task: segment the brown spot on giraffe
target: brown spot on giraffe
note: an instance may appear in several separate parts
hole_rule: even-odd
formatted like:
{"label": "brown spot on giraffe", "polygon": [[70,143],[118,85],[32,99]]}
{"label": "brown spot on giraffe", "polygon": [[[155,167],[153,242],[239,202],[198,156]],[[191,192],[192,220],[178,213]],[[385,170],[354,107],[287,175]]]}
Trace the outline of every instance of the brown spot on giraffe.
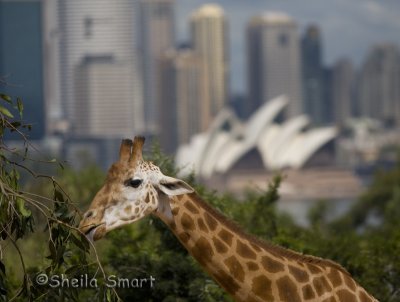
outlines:
{"label": "brown spot on giraffe", "polygon": [[312,274],[319,274],[323,271],[320,268],[315,265],[311,264],[307,264],[307,266],[309,270]]}
{"label": "brown spot on giraffe", "polygon": [[244,280],[244,270],[242,266],[235,256],[232,256],[224,260],[225,265],[227,266],[230,273],[234,278],[240,282],[243,282]]}
{"label": "brown spot on giraffe", "polygon": [[276,281],[276,284],[278,288],[279,293],[280,301],[301,302],[301,299],[298,292],[296,284],[287,276],[284,276]]}
{"label": "brown spot on giraffe", "polygon": [[249,270],[250,271],[255,271],[259,270],[260,267],[259,266],[256,262],[250,261],[246,263]]}
{"label": "brown spot on giraffe", "polygon": [[256,253],[247,245],[241,241],[239,240],[237,240],[237,245],[236,250],[238,254],[244,258],[251,259],[256,259]]}
{"label": "brown spot on giraffe", "polygon": [[230,246],[232,244],[233,234],[230,232],[224,229],[222,229],[218,234],[219,237],[226,243]]}
{"label": "brown spot on giraffe", "polygon": [[179,212],[180,208],[179,207],[175,207],[177,208],[172,209],[171,212],[173,216],[177,216],[177,215]]}
{"label": "brown spot on giraffe", "polygon": [[194,205],[191,201],[187,200],[184,204],[184,205],[190,212],[194,214],[198,214],[199,212],[198,208],[194,206]]}
{"label": "brown spot on giraffe", "polygon": [[181,232],[183,233],[179,233],[178,236],[180,240],[184,243],[187,243],[189,241],[190,237],[190,235],[186,232]]}
{"label": "brown spot on giraffe", "polygon": [[272,273],[276,273],[284,270],[284,265],[281,263],[267,256],[263,256],[261,260],[261,263],[266,270]]}
{"label": "brown spot on giraffe", "polygon": [[193,220],[187,213],[183,213],[181,217],[181,223],[183,228],[189,231],[193,231],[195,229],[195,225]]}
{"label": "brown spot on giraffe", "polygon": [[329,273],[327,275],[328,278],[334,287],[337,287],[341,285],[342,284],[341,273],[339,273],[336,269],[332,268],[331,268]]}
{"label": "brown spot on giraffe", "polygon": [[291,265],[289,265],[289,272],[295,277],[296,281],[301,282],[299,283],[304,283],[309,281],[309,276],[307,272],[301,269]]}
{"label": "brown spot on giraffe", "polygon": [[325,276],[320,276],[315,278],[314,277],[313,284],[318,296],[322,296],[323,294],[332,290],[332,288],[328,282]]}
{"label": "brown spot on giraffe", "polygon": [[206,212],[205,214],[204,212],[204,217],[207,224],[210,230],[213,231],[215,230],[218,224],[216,220],[209,214]]}
{"label": "brown spot on giraffe", "polygon": [[206,265],[209,263],[214,254],[213,248],[207,240],[206,238],[202,237],[201,238],[197,240],[192,250],[193,255],[201,264]]}
{"label": "brown spot on giraffe", "polygon": [[187,199],[186,196],[187,195],[179,195],[175,197],[178,201],[179,202],[181,202]]}
{"label": "brown spot on giraffe", "polygon": [[315,297],[315,293],[311,285],[309,284],[305,285],[302,289],[302,293],[304,301],[305,300],[309,300],[314,298]]}
{"label": "brown spot on giraffe", "polygon": [[214,246],[216,250],[216,252],[222,254],[227,252],[228,251],[228,247],[219,239],[217,237],[213,237],[212,240],[214,244]]}
{"label": "brown spot on giraffe", "polygon": [[264,301],[273,301],[275,300],[273,295],[272,294],[272,282],[265,276],[261,275],[254,278],[253,277],[252,284],[252,289],[253,293]]}
{"label": "brown spot on giraffe", "polygon": [[201,231],[206,232],[208,232],[208,229],[204,222],[204,219],[200,217],[201,218],[198,218],[197,222],[199,227]]}

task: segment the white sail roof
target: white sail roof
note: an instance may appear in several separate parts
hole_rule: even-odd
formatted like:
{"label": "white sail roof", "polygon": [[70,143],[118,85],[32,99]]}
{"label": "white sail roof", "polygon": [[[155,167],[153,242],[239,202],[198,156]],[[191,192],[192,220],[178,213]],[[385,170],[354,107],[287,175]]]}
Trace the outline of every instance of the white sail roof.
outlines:
{"label": "white sail roof", "polygon": [[[303,131],[309,123],[308,118],[304,115],[293,118],[281,124],[274,122],[278,114],[289,104],[286,96],[280,96],[266,103],[256,112],[252,115],[247,123],[242,123],[231,110],[224,109],[217,117],[208,131],[194,136],[189,143],[180,147],[177,152],[176,163],[181,169],[181,174],[188,174],[193,172],[199,176],[207,178],[216,173],[226,173],[247,153],[255,147],[260,152],[265,169],[279,169],[288,167],[298,169],[302,167],[315,152],[328,142],[336,137],[337,132],[335,127],[326,127]],[[229,123],[229,130],[224,128]]]}

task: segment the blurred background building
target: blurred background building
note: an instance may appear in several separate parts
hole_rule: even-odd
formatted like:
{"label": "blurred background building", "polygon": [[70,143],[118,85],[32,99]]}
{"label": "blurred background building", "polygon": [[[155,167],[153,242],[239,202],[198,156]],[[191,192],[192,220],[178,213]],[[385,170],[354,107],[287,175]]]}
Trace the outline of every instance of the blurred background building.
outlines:
{"label": "blurred background building", "polygon": [[327,106],[326,101],[323,96],[324,90],[323,65],[322,58],[322,42],[319,28],[315,25],[310,25],[306,30],[301,39],[302,79],[304,111],[309,117],[312,123],[316,125],[326,124],[328,120],[325,113],[325,110]]}
{"label": "blurred background building", "polygon": [[184,48],[183,49],[171,50],[165,54],[162,60],[160,73],[161,85],[160,89],[163,99],[160,105],[161,112],[160,121],[163,135],[160,136],[161,145],[165,151],[170,154],[176,151],[177,146],[188,142],[192,136],[205,130],[209,124],[210,120],[211,110],[209,95],[208,83],[202,59],[192,49]]}
{"label": "blurred background building", "polygon": [[373,47],[367,56],[361,67],[359,78],[359,89],[358,91],[360,116],[373,118],[378,120],[382,120],[390,124],[400,124],[400,54],[398,46],[391,44],[380,44]]}
{"label": "blurred background building", "polygon": [[193,12],[190,18],[191,38],[191,44],[195,53],[200,59],[204,67],[210,101],[210,112],[209,123],[226,104],[228,95],[228,79],[229,71],[227,41],[228,37],[227,28],[227,21],[223,9],[219,6],[215,4],[207,4],[202,6]]}
{"label": "blurred background building", "polygon": [[331,95],[332,99],[332,103],[335,104],[332,111],[333,121],[339,126],[343,126],[347,121],[355,116],[355,92],[354,88],[355,82],[355,76],[352,64],[348,59],[341,59],[336,62],[332,68],[332,77],[331,81],[332,89]]}
{"label": "blurred background building", "polygon": [[[108,125],[116,128],[107,132],[126,136],[133,132],[143,132],[144,126],[143,104],[140,71],[137,60],[138,56],[135,26],[136,1],[128,0],[119,0],[111,2],[104,0],[89,0],[85,1],[73,0],[59,0],[56,8],[58,16],[59,48],[58,75],[62,108],[63,118],[68,122],[71,135],[76,136],[83,134],[95,135],[99,133],[100,129],[84,129],[80,116],[81,102],[84,98],[90,104],[103,104],[112,102],[114,107],[120,110],[110,111],[108,106],[96,106],[88,109],[97,109],[97,113],[88,116],[88,120],[100,115],[109,120]],[[85,76],[87,83],[94,84],[87,89],[77,89],[77,82]],[[105,84],[111,89],[122,92],[110,99],[111,93],[104,94],[106,89]],[[100,126],[99,121],[94,122],[90,121],[89,125],[95,123]]]}
{"label": "blurred background building", "polygon": [[248,88],[250,113],[257,109],[264,103],[282,94],[286,94],[289,99],[289,105],[285,115],[292,117],[297,115],[303,113],[301,77],[301,65],[299,41],[297,24],[289,15],[278,12],[267,12],[261,15],[253,17],[250,21],[247,28],[247,34],[248,78]]}
{"label": "blurred background building", "polygon": [[175,44],[175,0],[141,0],[139,14],[139,40],[138,47],[140,51],[140,59],[143,81],[143,98],[145,102],[143,101],[145,130],[146,134],[152,136],[159,134],[159,125],[158,120],[162,112],[159,109],[162,103],[165,102],[163,93],[160,92],[161,84],[158,76],[160,65],[160,61],[164,53],[168,50],[174,48]]}

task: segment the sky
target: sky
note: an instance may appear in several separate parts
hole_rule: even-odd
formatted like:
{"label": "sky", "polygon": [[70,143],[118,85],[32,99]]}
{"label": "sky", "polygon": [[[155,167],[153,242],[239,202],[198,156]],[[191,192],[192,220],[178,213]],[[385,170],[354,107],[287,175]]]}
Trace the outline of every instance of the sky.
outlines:
{"label": "sky", "polygon": [[[320,26],[322,36],[324,64],[330,65],[342,57],[350,58],[357,67],[363,61],[371,46],[378,43],[393,42],[400,46],[400,0],[273,0],[217,0],[212,1],[222,6],[225,10],[229,25],[231,84],[233,93],[246,93],[246,82],[245,49],[244,45],[245,39],[244,35],[247,22],[253,16],[266,11],[279,11],[286,12],[298,22],[300,34],[304,32],[305,27],[310,24],[316,24]],[[188,19],[191,12],[205,3],[210,3],[210,1],[198,0],[176,0],[177,28],[178,42],[187,42],[189,35]]]}

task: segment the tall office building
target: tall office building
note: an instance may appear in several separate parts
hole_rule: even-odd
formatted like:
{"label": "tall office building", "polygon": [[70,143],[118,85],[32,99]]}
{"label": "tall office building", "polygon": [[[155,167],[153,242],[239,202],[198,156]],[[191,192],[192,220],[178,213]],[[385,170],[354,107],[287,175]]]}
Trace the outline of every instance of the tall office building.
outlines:
{"label": "tall office building", "polygon": [[40,0],[21,1],[1,0],[0,3],[0,78],[11,85],[1,85],[0,88],[1,93],[5,93],[15,97],[21,97],[24,104],[24,122],[33,124],[32,131],[27,134],[32,139],[39,139],[43,138],[45,131],[44,97],[43,86],[43,49],[42,24],[41,20],[42,12],[42,4]]}
{"label": "tall office building", "polygon": [[330,67],[325,66],[322,71],[323,77],[323,92],[322,96],[324,100],[325,105],[323,109],[324,121],[325,124],[330,124],[334,123],[334,113],[333,96],[332,98],[333,92],[333,68],[329,66]]}
{"label": "tall office building", "polygon": [[318,27],[314,25],[310,25],[306,30],[301,40],[302,70],[303,101],[304,107],[304,113],[306,113],[313,124],[323,124],[326,122],[324,114],[325,101],[323,97],[323,77],[322,56],[321,35]]}
{"label": "tall office building", "polygon": [[391,123],[394,122],[400,125],[400,52],[398,46],[391,44],[381,44],[374,47],[370,52],[363,64],[359,75],[358,92],[359,112],[361,116],[370,117],[386,121]]}
{"label": "tall office building", "polygon": [[[113,56],[86,56],[75,69],[75,73],[76,113],[74,117],[75,122],[73,126],[78,132],[75,136],[94,137],[100,138],[121,137],[132,137],[135,133],[127,127],[126,123],[130,123],[130,121],[134,115],[133,108],[131,105],[131,83],[133,82],[131,65],[122,62],[114,61]],[[122,77],[125,81],[120,81]]]}
{"label": "tall office building", "polygon": [[299,39],[296,24],[292,18],[286,14],[277,12],[267,12],[261,15],[253,17],[250,21],[247,27],[247,53],[248,75],[249,112],[253,112],[264,103],[279,95],[284,94],[288,96],[290,102],[285,115],[293,116],[303,113],[301,81],[301,69]]}
{"label": "tall office building", "polygon": [[160,126],[161,130],[160,137],[161,144],[165,152],[171,153],[175,151],[178,146],[184,143],[188,143],[191,137],[196,134],[206,130],[211,121],[209,90],[204,65],[201,58],[189,49],[182,49],[168,51],[162,60],[160,74],[160,90],[164,97],[161,106]]}
{"label": "tall office building", "polygon": [[157,77],[161,55],[167,50],[174,47],[175,37],[174,0],[140,0],[140,11],[139,18],[140,24],[139,28],[140,32],[140,43],[139,43],[141,68],[143,75],[143,90],[145,126],[147,134],[153,135],[159,132],[157,128],[159,113],[159,103],[163,101],[159,89],[158,77]]}
{"label": "tall office building", "polygon": [[211,112],[212,117],[216,116],[226,103],[228,92],[228,74],[229,68],[228,64],[227,41],[227,21],[223,9],[219,6],[215,4],[205,4],[192,13],[190,20],[192,45],[194,51],[201,59],[204,65],[210,98]]}
{"label": "tall office building", "polygon": [[[127,135],[131,136],[144,131],[144,120],[141,82],[137,58],[135,17],[137,2],[132,0],[118,0],[114,1],[102,0],[58,0],[57,11],[59,22],[57,30],[59,34],[59,65],[56,69],[59,73],[61,105],[66,118],[69,123],[73,136],[88,135],[98,135],[100,128],[83,129],[82,114],[83,102],[90,104],[101,104],[105,105],[88,107],[99,112],[88,114],[87,119],[102,116],[109,121],[103,121],[108,125],[115,128],[107,133],[118,133],[119,137]],[[97,121],[87,121],[88,124],[101,126]],[[106,93],[104,85],[117,94]],[[83,81],[91,85],[86,89],[82,89]],[[108,58],[106,62],[92,58],[102,58]],[[109,111],[111,105],[113,110]]]}
{"label": "tall office building", "polygon": [[335,123],[339,125],[343,125],[348,119],[354,116],[355,106],[355,78],[354,71],[353,67],[351,63],[348,59],[341,59],[335,63],[332,70],[332,92],[333,114]]}

